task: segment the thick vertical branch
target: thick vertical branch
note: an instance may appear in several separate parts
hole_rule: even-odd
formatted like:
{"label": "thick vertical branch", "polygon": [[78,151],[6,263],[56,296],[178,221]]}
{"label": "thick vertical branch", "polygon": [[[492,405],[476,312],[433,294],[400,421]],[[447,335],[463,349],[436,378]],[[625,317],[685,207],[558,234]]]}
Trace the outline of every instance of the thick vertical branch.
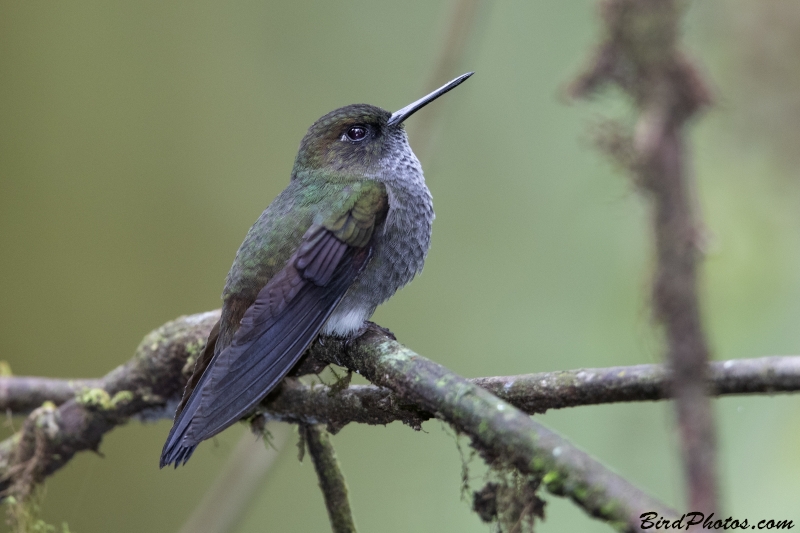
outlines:
{"label": "thick vertical branch", "polygon": [[319,484],[324,497],[333,533],[357,533],[349,503],[347,486],[328,434],[324,426],[300,424],[299,428],[312,459],[319,480]]}
{"label": "thick vertical branch", "polygon": [[715,434],[710,400],[707,395],[707,366],[709,352],[702,330],[696,287],[697,282],[696,265],[696,239],[697,231],[690,208],[685,171],[682,162],[685,153],[679,131],[672,128],[665,132],[658,151],[654,155],[645,184],[652,193],[654,206],[656,252],[658,264],[654,288],[654,306],[658,317],[665,327],[669,361],[673,375],[675,402],[691,510],[699,510],[706,513],[717,511],[717,493],[715,467]]}
{"label": "thick vertical branch", "polygon": [[653,291],[655,316],[663,324],[667,343],[667,359],[673,374],[672,380],[690,509],[706,513],[718,511],[715,458],[715,432],[707,388],[709,351],[702,329],[697,291],[697,263],[699,256],[699,223],[693,209],[691,182],[686,163],[687,151],[683,139],[684,124],[702,107],[710,102],[709,94],[696,71],[676,46],[681,11],[678,2],[671,0],[608,0],[602,4],[607,36],[598,51],[591,67],[573,84],[571,91],[574,96],[587,96],[606,83],[616,84],[631,97],[639,113],[635,129],[626,146],[620,146],[619,140],[601,143],[614,148],[614,153],[632,171],[636,182],[649,196],[653,204],[653,224],[657,264]]}

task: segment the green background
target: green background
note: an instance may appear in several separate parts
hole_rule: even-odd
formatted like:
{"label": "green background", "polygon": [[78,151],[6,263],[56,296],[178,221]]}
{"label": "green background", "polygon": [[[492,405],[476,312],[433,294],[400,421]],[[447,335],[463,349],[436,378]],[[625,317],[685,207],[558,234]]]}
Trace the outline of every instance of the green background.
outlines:
{"label": "green background", "polygon": [[[0,0],[0,355],[18,375],[98,377],[129,358],[144,333],[177,316],[217,308],[225,274],[248,227],[286,183],[300,138],[315,119],[338,106],[363,101],[395,111],[423,94],[445,40],[451,2],[86,1]],[[590,129],[602,115],[627,116],[627,109],[612,95],[587,103],[567,104],[560,92],[585,62],[600,33],[594,1],[483,3],[458,71],[477,71],[470,81],[440,101],[431,141],[418,149],[436,207],[433,241],[424,274],[377,311],[375,319],[411,348],[468,377],[661,361],[661,348],[648,311],[652,259],[647,206],[624,177],[592,147]],[[797,353],[800,342],[800,196],[796,150],[800,133],[800,13],[793,2],[715,1],[692,4],[684,27],[686,44],[712,82],[718,105],[694,124],[690,136],[699,203],[710,236],[701,289],[706,330],[716,359]],[[132,423],[107,435],[99,456],[84,452],[49,480],[44,515],[52,523],[68,522],[73,533],[177,531],[217,474],[245,428],[234,427],[200,448],[186,468],[160,471],[156,463],[170,422]],[[488,530],[460,499],[461,460],[453,436],[434,420],[417,433],[396,423],[386,427],[349,426],[333,438],[349,483],[356,521],[364,532],[479,532]],[[799,519],[797,497],[800,486],[800,396],[716,400],[724,510],[738,519]],[[650,492],[678,507],[684,502],[672,411],[666,402],[574,408],[536,417]],[[298,463],[292,437],[235,531],[327,531],[327,519],[311,463]],[[538,531],[608,531],[564,500],[548,496],[547,520]]]}

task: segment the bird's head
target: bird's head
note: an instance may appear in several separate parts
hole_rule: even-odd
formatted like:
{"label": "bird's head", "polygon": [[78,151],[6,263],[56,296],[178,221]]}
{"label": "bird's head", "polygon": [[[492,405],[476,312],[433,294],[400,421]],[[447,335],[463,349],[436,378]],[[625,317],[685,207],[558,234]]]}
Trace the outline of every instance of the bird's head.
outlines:
{"label": "bird's head", "polygon": [[392,113],[375,106],[364,104],[349,105],[335,110],[323,116],[311,126],[301,142],[296,161],[293,177],[304,171],[322,171],[331,179],[351,179],[355,177],[367,177],[380,176],[388,167],[413,155],[409,146],[403,123],[412,114],[466,80],[473,73],[466,73],[433,92],[396,112]]}

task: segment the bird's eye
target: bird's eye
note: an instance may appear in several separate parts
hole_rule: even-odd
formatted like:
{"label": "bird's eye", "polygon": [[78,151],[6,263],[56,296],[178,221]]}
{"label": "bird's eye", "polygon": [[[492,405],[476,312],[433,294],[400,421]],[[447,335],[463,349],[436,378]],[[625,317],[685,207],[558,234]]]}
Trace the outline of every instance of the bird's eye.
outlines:
{"label": "bird's eye", "polygon": [[345,134],[348,140],[355,142],[363,140],[367,135],[367,128],[364,126],[357,125],[349,128]]}

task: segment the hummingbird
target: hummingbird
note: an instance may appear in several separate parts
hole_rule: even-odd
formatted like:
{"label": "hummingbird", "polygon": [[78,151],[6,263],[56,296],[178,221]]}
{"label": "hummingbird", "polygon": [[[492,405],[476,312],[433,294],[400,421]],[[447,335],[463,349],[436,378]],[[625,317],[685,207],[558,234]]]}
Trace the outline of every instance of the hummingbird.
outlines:
{"label": "hummingbird", "polygon": [[357,104],[336,109],[313,123],[301,142],[288,185],[268,206],[247,233],[228,274],[222,296],[222,312],[188,382],[161,455],[160,466],[185,464],[199,443],[219,433],[249,413],[284,378],[319,334],[355,338],[376,309],[421,271],[428,251],[434,214],[431,194],[426,185],[421,166],[409,145],[403,122],[412,114],[468,79],[472,72],[460,76],[393,114],[373,105]]}

